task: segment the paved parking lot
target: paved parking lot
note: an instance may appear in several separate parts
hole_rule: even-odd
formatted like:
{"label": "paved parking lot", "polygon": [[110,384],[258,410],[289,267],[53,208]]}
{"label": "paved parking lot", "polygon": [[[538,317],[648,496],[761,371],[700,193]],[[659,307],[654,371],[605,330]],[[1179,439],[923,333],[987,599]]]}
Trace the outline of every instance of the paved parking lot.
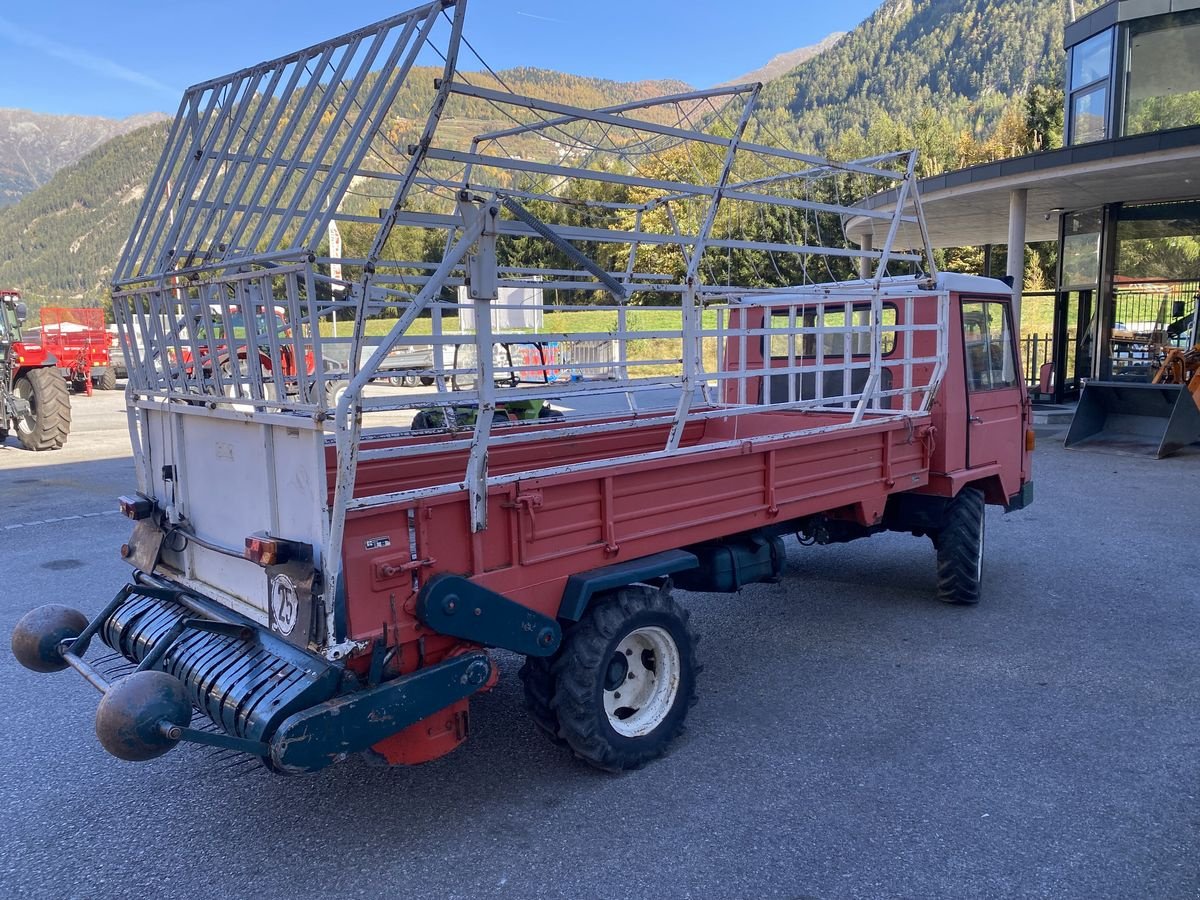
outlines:
{"label": "paved parking lot", "polygon": [[[672,755],[641,772],[614,777],[589,770],[546,741],[520,710],[517,657],[503,656],[501,686],[473,704],[473,737],[461,750],[425,767],[381,771],[355,760],[310,778],[220,771],[203,750],[187,748],[147,764],[123,764],[102,752],[91,729],[97,695],[73,674],[33,675],[0,652],[0,751],[7,764],[0,785],[0,895],[18,897],[320,897],[977,897],[1180,898],[1200,896],[1200,538],[1200,448],[1161,462],[1067,452],[1045,434],[1036,455],[1036,504],[1011,516],[990,510],[985,601],[977,608],[949,608],[934,601],[933,553],[929,542],[895,534],[823,549],[790,545],[790,576],[780,585],[754,586],[735,596],[685,595],[703,637],[701,699]],[[110,512],[132,477],[119,395],[75,399],[75,432],[62,452],[30,455],[10,442],[0,450],[0,554],[8,580],[0,601],[3,632],[32,604],[60,600],[94,613],[121,584],[126,570],[116,555],[129,523]]]}

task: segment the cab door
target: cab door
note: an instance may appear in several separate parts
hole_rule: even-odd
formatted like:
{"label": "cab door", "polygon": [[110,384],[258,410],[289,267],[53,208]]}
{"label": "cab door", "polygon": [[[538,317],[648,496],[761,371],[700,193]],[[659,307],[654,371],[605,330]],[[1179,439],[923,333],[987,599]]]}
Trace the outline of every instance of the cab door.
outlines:
{"label": "cab door", "polygon": [[1013,478],[1020,480],[1025,441],[1023,414],[1025,390],[1016,361],[1017,357],[1009,301],[996,298],[964,298],[961,303],[967,395],[967,464],[969,468],[999,464],[1006,483]]}

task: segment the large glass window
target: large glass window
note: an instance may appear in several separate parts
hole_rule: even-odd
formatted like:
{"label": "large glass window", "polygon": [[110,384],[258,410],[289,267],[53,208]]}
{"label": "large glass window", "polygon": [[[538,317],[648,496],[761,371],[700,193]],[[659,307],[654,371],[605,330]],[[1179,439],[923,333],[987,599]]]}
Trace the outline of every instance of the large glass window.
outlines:
{"label": "large glass window", "polygon": [[1073,143],[1079,144],[1107,139],[1108,84],[1105,83],[1074,95],[1072,101],[1072,123]]}
{"label": "large glass window", "polygon": [[1148,374],[1155,352],[1154,345],[1171,345],[1187,350],[1200,338],[1192,335],[1197,299],[1200,295],[1200,200],[1122,206],[1117,230],[1117,249],[1112,340],[1113,372]]}
{"label": "large glass window", "polygon": [[1110,29],[1094,36],[1074,47],[1072,57],[1071,81],[1073,90],[1092,84],[1099,80],[1108,78],[1111,70],[1113,31]]}
{"label": "large glass window", "polygon": [[1100,210],[1090,210],[1068,214],[1064,224],[1064,236],[1062,246],[1062,288],[1095,287],[1099,279],[1101,224],[1102,219]]}
{"label": "large glass window", "polygon": [[1200,11],[1146,18],[1129,24],[1126,94],[1124,116],[1124,134],[1135,134],[1200,124],[1200,29]]}
{"label": "large glass window", "polygon": [[1086,40],[1072,48],[1069,91],[1070,129],[1070,144],[1076,144],[1104,140],[1109,136],[1108,115],[1113,53],[1114,30],[1109,29]]}

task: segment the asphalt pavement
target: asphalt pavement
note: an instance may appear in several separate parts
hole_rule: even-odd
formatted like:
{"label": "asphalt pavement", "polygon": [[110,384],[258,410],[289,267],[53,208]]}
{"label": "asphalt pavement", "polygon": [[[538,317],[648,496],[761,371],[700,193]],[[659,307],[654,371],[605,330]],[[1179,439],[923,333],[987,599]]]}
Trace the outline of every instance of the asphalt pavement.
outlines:
{"label": "asphalt pavement", "polygon": [[[984,602],[974,608],[947,607],[935,601],[934,554],[928,541],[894,534],[830,548],[789,545],[789,577],[730,596],[682,594],[702,635],[701,698],[672,754],[642,771],[616,776],[594,772],[545,739],[520,709],[519,658],[503,654],[498,689],[473,702],[472,739],[446,758],[411,769],[377,769],[355,759],[311,777],[283,777],[221,766],[199,748],[183,748],[147,764],[123,763],[103,753],[93,733],[96,693],[71,672],[37,676],[0,651],[0,813],[0,897],[174,897],[969,898],[1187,898],[1200,896],[1200,538],[1200,447],[1163,462],[1067,451],[1045,434],[1036,455],[1036,503],[1020,513],[989,510]],[[7,584],[0,596],[0,630],[6,634],[27,607],[54,600],[95,613],[123,582],[127,569],[116,554],[130,523],[114,514],[115,496],[133,485],[120,395],[73,398],[76,426],[64,451],[29,454],[10,440],[0,451],[0,555]]]}

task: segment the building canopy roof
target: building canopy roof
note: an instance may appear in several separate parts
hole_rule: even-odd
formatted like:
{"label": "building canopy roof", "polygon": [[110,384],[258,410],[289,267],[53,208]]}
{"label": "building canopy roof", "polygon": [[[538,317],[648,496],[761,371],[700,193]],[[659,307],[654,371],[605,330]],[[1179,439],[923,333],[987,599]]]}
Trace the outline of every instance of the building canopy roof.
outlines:
{"label": "building canopy roof", "polygon": [[[1092,143],[999,161],[930,177],[918,183],[931,242],[935,248],[1007,243],[1010,195],[1013,190],[1028,189],[1026,242],[1057,240],[1059,212],[1087,209],[1118,202],[1147,202],[1200,197],[1200,126]],[[847,237],[860,245],[869,233],[877,250],[883,245],[888,222],[858,216],[846,220]],[[897,235],[896,248],[919,247],[921,240],[916,224],[905,224]],[[860,205],[889,212],[897,202],[894,191],[873,196]]]}

